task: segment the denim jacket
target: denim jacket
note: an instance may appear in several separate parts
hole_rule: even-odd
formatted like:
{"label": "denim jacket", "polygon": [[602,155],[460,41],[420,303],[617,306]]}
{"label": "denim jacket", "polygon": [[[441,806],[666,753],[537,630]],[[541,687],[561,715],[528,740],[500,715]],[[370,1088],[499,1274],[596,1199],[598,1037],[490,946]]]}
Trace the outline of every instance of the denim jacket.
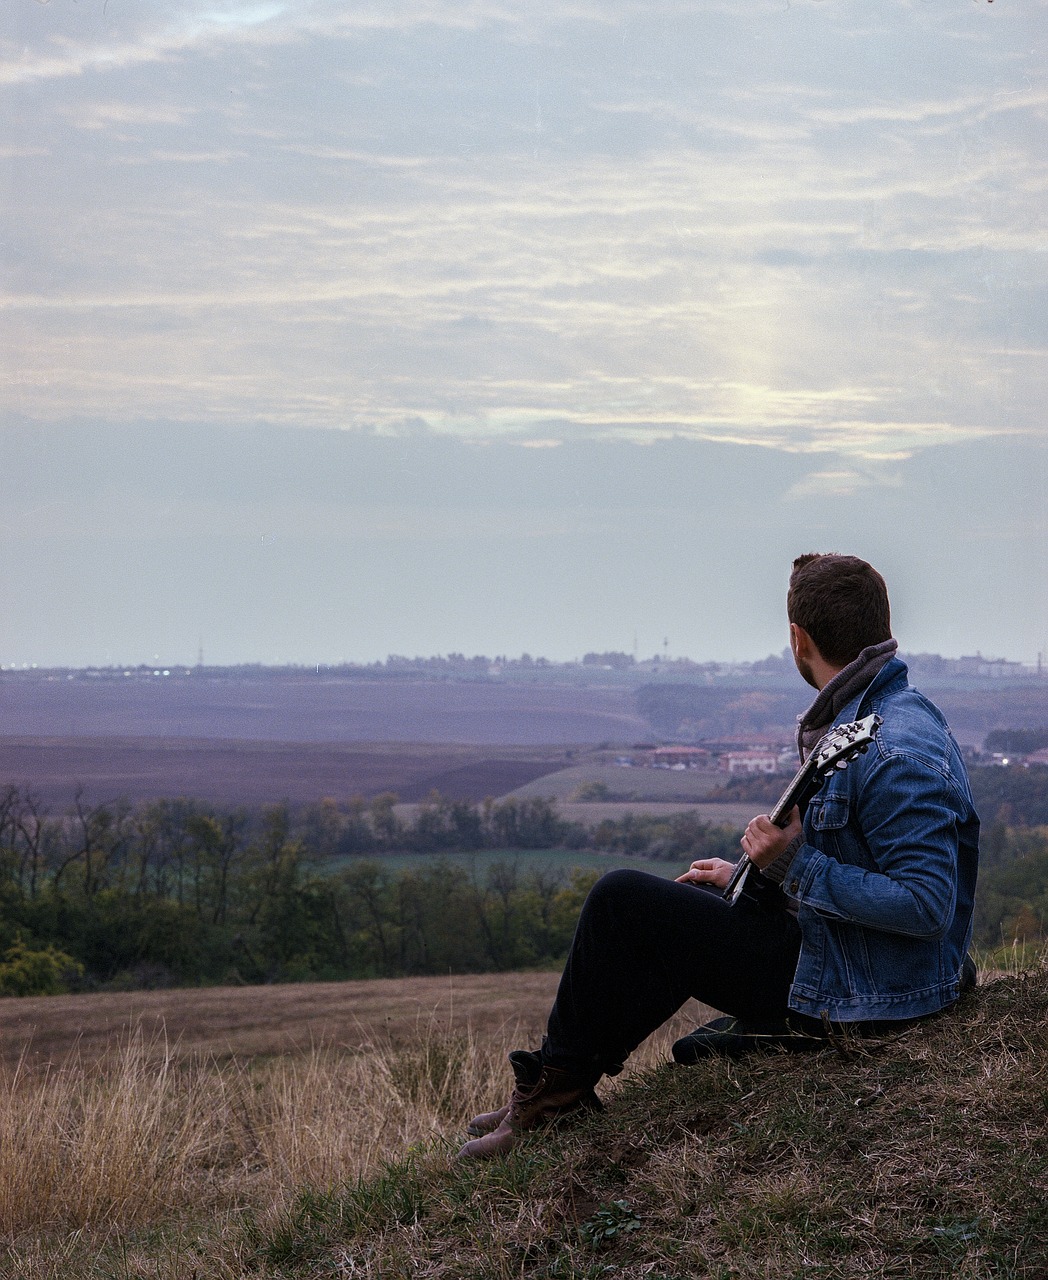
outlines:
{"label": "denim jacket", "polygon": [[789,1003],[799,1013],[836,1022],[904,1019],[930,1014],[952,1003],[959,995],[962,966],[970,940],[977,868],[979,823],[960,751],[940,711],[908,684],[905,664],[893,656],[866,689],[837,715],[841,724],[875,712],[883,719],[872,744],[843,770],[834,772],[810,801],[804,819],[804,840],[787,871],[783,888],[797,903],[802,942]]}

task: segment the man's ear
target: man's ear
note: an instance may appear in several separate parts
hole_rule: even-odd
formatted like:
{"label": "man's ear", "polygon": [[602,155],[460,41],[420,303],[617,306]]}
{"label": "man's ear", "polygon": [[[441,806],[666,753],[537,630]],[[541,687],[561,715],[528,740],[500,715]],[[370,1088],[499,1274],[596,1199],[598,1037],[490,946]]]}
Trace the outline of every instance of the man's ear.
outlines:
{"label": "man's ear", "polygon": [[791,622],[790,627],[790,636],[791,648],[795,658],[799,658],[810,661],[817,651],[809,634],[803,627]]}

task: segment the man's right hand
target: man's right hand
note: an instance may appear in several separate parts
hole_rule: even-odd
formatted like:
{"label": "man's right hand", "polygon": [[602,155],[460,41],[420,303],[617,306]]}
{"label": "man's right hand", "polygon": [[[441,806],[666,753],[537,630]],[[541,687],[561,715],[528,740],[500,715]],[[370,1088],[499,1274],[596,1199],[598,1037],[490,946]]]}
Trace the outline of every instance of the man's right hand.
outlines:
{"label": "man's right hand", "polygon": [[689,870],[675,879],[677,883],[688,883],[696,885],[709,884],[722,889],[725,888],[735,867],[734,863],[717,858],[694,860]]}

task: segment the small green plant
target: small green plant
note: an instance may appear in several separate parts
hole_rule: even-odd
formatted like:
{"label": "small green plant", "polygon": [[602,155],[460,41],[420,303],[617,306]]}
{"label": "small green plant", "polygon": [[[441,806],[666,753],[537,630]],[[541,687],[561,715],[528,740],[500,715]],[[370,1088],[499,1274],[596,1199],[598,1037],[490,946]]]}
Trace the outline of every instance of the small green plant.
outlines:
{"label": "small green plant", "polygon": [[610,1243],[625,1234],[638,1230],[641,1225],[640,1217],[626,1200],[616,1200],[598,1209],[590,1219],[581,1225],[580,1233],[584,1241],[595,1247]]}

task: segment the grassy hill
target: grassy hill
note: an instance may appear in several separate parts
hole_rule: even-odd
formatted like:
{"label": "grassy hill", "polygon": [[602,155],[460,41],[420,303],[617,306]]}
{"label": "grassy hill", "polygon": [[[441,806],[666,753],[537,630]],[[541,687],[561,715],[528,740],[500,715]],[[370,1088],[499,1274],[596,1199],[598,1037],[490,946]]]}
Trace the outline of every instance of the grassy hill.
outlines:
{"label": "grassy hill", "polygon": [[[226,1012],[241,1053],[200,1052],[217,1035],[218,1022],[183,1045],[144,1026],[88,1053],[0,1065],[0,1277],[24,1280],[346,1280],[355,1277],[443,1280],[794,1280],[1043,1280],[1048,1274],[1048,966],[993,979],[969,995],[957,1012],[884,1042],[841,1042],[806,1056],[782,1054],[682,1068],[666,1063],[667,1046],[681,1026],[663,1028],[637,1055],[635,1074],[604,1083],[605,1114],[530,1137],[507,1158],[485,1164],[455,1164],[466,1117],[496,1101],[505,1089],[507,1047],[534,1041],[535,1029],[513,1020],[536,1012],[517,975],[500,975],[501,988],[448,991],[438,1017],[412,1022],[405,1001],[424,1009],[435,994],[415,980],[374,985],[370,1014],[348,989],[314,987],[304,1018],[326,1039],[287,1049],[245,1033],[277,1014],[266,988],[245,989],[243,1002],[210,991],[194,1019]],[[86,997],[71,997],[95,1023],[126,1014]],[[529,975],[548,993],[554,975]],[[59,1003],[55,1016],[79,1016]]]}
{"label": "grassy hill", "polygon": [[1048,969],[990,982],[967,999],[959,1012],[882,1043],[848,1042],[805,1056],[770,1055],[735,1064],[715,1061],[687,1069],[664,1065],[627,1083],[604,1114],[558,1135],[533,1137],[507,1159],[477,1166],[448,1163],[453,1141],[415,1152],[375,1177],[325,1195],[304,1194],[291,1211],[250,1231],[253,1262],[268,1277],[419,1276],[465,1280],[646,1277],[652,1280],[903,1276],[911,1280],[1043,1280],[1048,1274]]}

